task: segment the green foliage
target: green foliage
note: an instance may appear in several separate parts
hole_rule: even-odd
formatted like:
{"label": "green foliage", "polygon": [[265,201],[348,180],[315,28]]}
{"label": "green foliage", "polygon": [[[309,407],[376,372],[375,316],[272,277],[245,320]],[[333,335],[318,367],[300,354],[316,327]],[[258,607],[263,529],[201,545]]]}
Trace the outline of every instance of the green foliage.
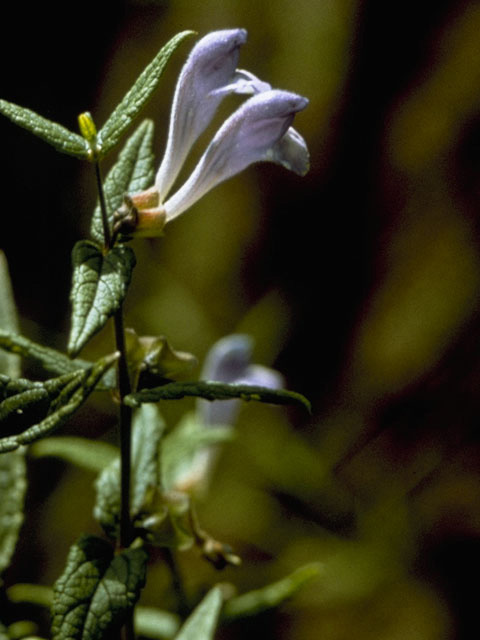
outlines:
{"label": "green foliage", "polygon": [[219,587],[214,587],[205,597],[195,609],[186,621],[175,638],[175,640],[212,640],[216,629],[222,603],[222,596]]}
{"label": "green foliage", "polygon": [[47,416],[39,422],[34,424],[18,434],[8,436],[0,439],[0,453],[12,451],[23,445],[28,444],[45,436],[61,426],[84,402],[96,386],[104,374],[117,360],[117,353],[102,358],[88,370],[82,370],[41,383],[24,380],[13,381],[0,376],[0,381],[3,385],[2,393],[5,398],[0,405],[0,417],[5,418],[20,413],[21,417],[26,408],[47,411]]}
{"label": "green foliage", "polygon": [[[0,348],[5,350],[13,354],[17,354],[23,357],[28,357],[41,363],[43,367],[47,372],[60,375],[77,372],[80,369],[90,369],[93,363],[80,359],[72,359],[59,351],[36,343],[23,336],[0,329]],[[115,385],[115,377],[113,371],[107,371],[98,386],[96,390],[113,389]]]}
{"label": "green foliage", "polygon": [[24,499],[26,490],[26,473],[24,455],[22,449],[0,456],[0,573],[9,566],[15,548],[23,518]]}
{"label": "green foliage", "polygon": [[104,156],[115,146],[148,101],[157,87],[161,76],[171,56],[178,46],[188,37],[195,33],[192,31],[183,31],[172,38],[159,52],[143,71],[110,116],[99,132],[97,138],[97,143],[100,156]]}
{"label": "green foliage", "polygon": [[177,485],[180,478],[192,471],[192,464],[197,453],[206,447],[231,440],[234,436],[233,428],[226,426],[211,426],[207,428],[199,422],[194,411],[184,415],[176,427],[166,435],[162,442],[161,453],[161,463],[162,485],[166,490],[174,489]]}
{"label": "green foliage", "polygon": [[[11,283],[6,259],[4,253],[0,250],[0,340],[3,330],[15,332],[18,332],[18,321]],[[20,365],[18,356],[4,354],[0,352],[0,372],[9,376],[18,376],[20,371]]]}
{"label": "green foliage", "polygon": [[[152,146],[154,127],[153,122],[149,120],[144,120],[127,141],[119,156],[117,161],[110,170],[104,182],[104,191],[110,228],[112,230],[113,214],[121,206],[123,198],[126,193],[133,193],[145,189],[153,183],[154,167],[154,158]],[[104,234],[100,204],[97,204],[93,215],[90,232],[93,239],[100,244],[104,244]]]}
{"label": "green foliage", "polygon": [[135,262],[135,256],[132,250],[126,246],[119,246],[115,247],[105,255],[93,243],[86,241],[80,241],[75,245],[72,256],[74,270],[71,294],[72,310],[72,323],[68,347],[68,351],[72,356],[76,355],[93,335],[103,328],[107,321],[121,306],[126,294]]}
{"label": "green foliage", "polygon": [[259,589],[234,597],[226,602],[222,614],[223,618],[227,620],[231,620],[255,615],[265,610],[278,606],[286,600],[292,597],[307,582],[319,575],[321,568],[320,563],[311,563],[299,568],[287,576],[274,583],[265,586]]}
{"label": "green foliage", "polygon": [[[24,448],[0,456],[0,573],[4,571],[10,564],[16,545],[19,533],[24,517],[24,503],[27,484]],[[0,250],[0,327],[5,330],[18,331],[18,319],[6,258]],[[3,394],[4,386],[1,381],[9,380],[9,376],[18,376],[20,372],[20,363],[17,355],[8,353],[4,354],[0,353],[0,401],[4,398]],[[0,405],[0,411],[3,401]]]}
{"label": "green foliage", "polygon": [[238,398],[244,401],[256,401],[274,404],[295,404],[301,406],[311,412],[311,406],[308,400],[302,395],[296,392],[268,388],[259,386],[238,384],[231,384],[216,382],[199,381],[197,382],[174,382],[150,389],[143,389],[126,397],[125,403],[132,407],[136,407],[143,403],[159,402],[161,400],[174,400],[189,396],[198,397],[211,401]]}
{"label": "green foliage", "polygon": [[49,120],[31,110],[9,102],[0,98],[0,112],[16,124],[26,129],[31,133],[39,137],[59,151],[80,158],[87,158],[89,155],[89,148],[88,144],[84,138],[78,134],[70,131],[58,123]]}
{"label": "green foliage", "polygon": [[95,441],[85,438],[70,436],[44,438],[32,444],[29,448],[28,453],[30,457],[38,458],[45,457],[56,457],[89,471],[99,473],[113,461],[118,456],[118,451],[116,447],[105,442],[99,441]]}
{"label": "green foliage", "polygon": [[143,548],[130,548],[116,555],[111,545],[104,540],[93,536],[87,535],[82,537],[71,547],[64,572],[54,585],[54,595],[52,607],[52,640],[100,640],[108,632],[121,626],[137,600],[141,589],[144,585],[147,554]]}
{"label": "green foliage", "polygon": [[[160,484],[159,451],[160,441],[165,425],[157,407],[153,405],[143,405],[134,417],[133,432],[132,459],[131,508],[131,516],[134,523],[140,515],[151,492],[157,490]],[[115,460],[105,468],[96,481],[97,498],[94,510],[94,515],[109,536],[116,538],[118,534],[120,515],[120,460],[118,455]]]}

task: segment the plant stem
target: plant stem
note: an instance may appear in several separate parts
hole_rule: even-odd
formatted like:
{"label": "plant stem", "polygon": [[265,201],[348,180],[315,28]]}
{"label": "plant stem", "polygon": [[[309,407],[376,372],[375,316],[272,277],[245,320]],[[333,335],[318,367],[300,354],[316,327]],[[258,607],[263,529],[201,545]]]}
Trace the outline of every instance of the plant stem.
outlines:
{"label": "plant stem", "polygon": [[166,547],[163,550],[163,555],[172,577],[172,585],[177,601],[177,609],[178,613],[181,617],[185,617],[188,615],[189,611],[188,601],[185,592],[182,579],[176,560],[174,553],[170,548]]}
{"label": "plant stem", "polygon": [[125,345],[122,307],[114,314],[116,348],[120,355],[117,370],[117,378],[120,403],[120,422],[119,427],[120,431],[121,471],[121,503],[120,526],[120,545],[125,548],[132,542],[132,530],[130,518],[130,500],[131,464],[132,409],[123,403],[123,398],[131,392],[131,388],[128,370]]}
{"label": "plant stem", "polygon": [[109,226],[107,210],[102,179],[99,163],[98,161],[94,163],[97,184],[97,188],[99,196],[100,206],[102,221],[104,236],[104,242],[106,248],[110,248],[112,239]]}

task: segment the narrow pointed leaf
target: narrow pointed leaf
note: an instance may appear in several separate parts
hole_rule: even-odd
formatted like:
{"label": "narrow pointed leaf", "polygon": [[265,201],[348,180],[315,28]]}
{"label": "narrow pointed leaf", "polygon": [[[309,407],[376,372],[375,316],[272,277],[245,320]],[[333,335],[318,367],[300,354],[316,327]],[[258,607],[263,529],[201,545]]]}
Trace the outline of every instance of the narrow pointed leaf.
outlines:
{"label": "narrow pointed leaf", "polygon": [[[121,206],[125,194],[143,190],[153,184],[154,170],[154,156],[152,146],[154,127],[152,120],[144,120],[127,141],[120,154],[117,161],[108,174],[104,182],[104,191],[111,230],[114,212]],[[92,218],[91,231],[91,237],[102,245],[104,241],[103,226],[100,205],[97,204]]]}
{"label": "narrow pointed leaf", "polygon": [[[10,564],[16,545],[24,516],[24,502],[27,483],[25,457],[23,448],[16,451],[0,456],[0,573],[4,571]],[[0,251],[0,328],[9,331],[18,331],[18,319],[7,262],[4,253]],[[5,389],[11,377],[16,379],[20,374],[20,360],[17,355],[8,353],[0,353],[0,374],[4,374],[0,382],[0,401],[6,397]],[[6,380],[7,384],[3,384]]]}
{"label": "narrow pointed leaf", "polygon": [[172,382],[156,388],[144,389],[125,398],[125,403],[133,407],[145,402],[156,402],[169,399],[174,400],[189,396],[197,397],[212,401],[217,400],[225,400],[237,398],[247,401],[255,401],[273,404],[294,404],[304,407],[310,412],[311,406],[308,400],[300,393],[284,390],[278,390],[259,386],[201,381],[196,382]]}
{"label": "narrow pointed leaf", "polygon": [[24,452],[20,450],[0,456],[0,573],[9,566],[17,542],[19,530],[23,521],[24,500],[26,488],[26,474]]}
{"label": "narrow pointed leaf", "polygon": [[88,144],[84,138],[78,134],[71,131],[56,122],[51,121],[28,109],[1,99],[0,100],[0,112],[16,124],[26,129],[33,134],[39,137],[59,151],[80,158],[87,158],[89,154],[89,148]]}
{"label": "narrow pointed leaf", "polygon": [[81,241],[75,245],[73,252],[73,261],[74,269],[71,296],[72,308],[72,324],[68,348],[68,352],[73,356],[77,354],[89,339],[105,325],[109,317],[116,312],[124,300],[135,264],[135,255],[129,247],[123,245],[115,247],[105,255],[93,244],[87,241]]}
{"label": "narrow pointed leaf", "polygon": [[276,582],[253,591],[234,597],[226,602],[222,614],[222,619],[229,620],[255,615],[265,610],[276,607],[297,593],[303,585],[320,574],[321,568],[320,563],[310,563],[299,568],[287,576],[281,579]]}
{"label": "narrow pointed leaf", "polygon": [[118,449],[112,445],[102,441],[92,441],[91,439],[72,436],[45,438],[36,442],[28,448],[28,455],[35,458],[46,457],[56,457],[75,465],[83,469],[99,473],[118,457]]}
{"label": "narrow pointed leaf", "polygon": [[[155,405],[143,405],[134,417],[133,428],[132,461],[131,506],[131,515],[133,522],[144,505],[147,494],[151,489],[159,488],[160,483],[159,452],[160,442],[165,426],[158,409]],[[120,517],[120,462],[118,454],[116,459],[100,474],[96,482],[97,497],[94,509],[94,516],[100,523],[107,534],[114,538],[117,537]]]}
{"label": "narrow pointed leaf", "polygon": [[[28,339],[23,336],[0,329],[0,348],[13,354],[17,354],[26,358],[31,358],[41,363],[44,369],[49,372],[55,374],[60,375],[77,372],[80,369],[90,369],[94,363],[79,359],[72,359],[65,354],[51,348],[43,346]],[[107,372],[104,378],[97,388],[99,390],[112,389],[115,385],[115,377],[113,372]]]}
{"label": "narrow pointed leaf", "polygon": [[97,141],[102,156],[106,155],[118,142],[148,101],[155,89],[170,57],[183,40],[195,33],[191,31],[184,31],[173,37],[160,51],[144,70],[110,116],[98,134]]}
{"label": "narrow pointed leaf", "polygon": [[93,536],[83,536],[71,547],[64,572],[54,586],[54,597],[52,607],[52,640],[99,640],[107,634],[121,626],[137,600],[144,584],[147,555],[143,549],[128,549],[115,556],[111,545],[104,540]]}
{"label": "narrow pointed leaf", "polygon": [[222,604],[222,596],[219,587],[214,587],[205,597],[195,609],[186,621],[175,638],[175,640],[213,640]]}
{"label": "narrow pointed leaf", "polygon": [[[0,330],[18,332],[18,320],[11,282],[8,269],[7,261],[4,253],[0,250]],[[15,354],[6,354],[0,352],[0,372],[10,376],[15,377],[20,375],[20,359]]]}
{"label": "narrow pointed leaf", "polygon": [[13,451],[22,445],[28,444],[48,435],[61,426],[76,412],[96,386],[104,374],[114,363],[118,358],[117,353],[100,359],[89,371],[83,371],[78,374],[74,374],[79,380],[74,379],[76,384],[67,384],[69,394],[60,394],[63,403],[54,402],[55,410],[38,423],[34,424],[21,433],[5,437],[0,439],[0,453]]}

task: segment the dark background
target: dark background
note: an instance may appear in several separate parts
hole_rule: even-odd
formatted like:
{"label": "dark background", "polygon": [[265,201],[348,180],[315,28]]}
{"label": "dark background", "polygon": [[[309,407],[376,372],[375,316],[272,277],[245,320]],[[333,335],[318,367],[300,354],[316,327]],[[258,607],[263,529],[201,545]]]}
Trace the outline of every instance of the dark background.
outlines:
{"label": "dark background", "polygon": [[[312,171],[303,180],[275,166],[257,166],[214,191],[172,225],[164,239],[133,243],[139,257],[126,318],[142,333],[168,335],[177,347],[203,356],[214,339],[233,331],[249,331],[257,340],[256,359],[282,370],[290,386],[312,399],[315,414],[310,419],[296,413],[269,416],[268,409],[247,409],[240,425],[245,451],[227,450],[219,478],[235,477],[204,510],[209,524],[233,536],[247,557],[239,574],[227,578],[251,589],[294,568],[297,562],[320,559],[326,566],[326,575],[282,613],[261,618],[263,637],[340,639],[357,638],[471,638],[477,625],[476,599],[469,583],[479,570],[480,490],[478,434],[479,251],[478,202],[480,71],[480,5],[476,2],[388,2],[351,0],[221,3],[207,2],[85,2],[80,6],[32,3],[4,6],[1,96],[76,130],[76,114],[89,109],[100,125],[147,62],[174,32],[190,27],[200,32],[242,25],[250,34],[239,63],[274,84],[308,96],[311,103],[294,124],[310,144]],[[92,168],[55,151],[2,118],[2,247],[8,258],[24,333],[33,339],[64,349],[68,328],[71,245],[86,234],[95,196]],[[146,114],[157,122],[157,154],[162,152],[175,77],[190,46],[180,48]],[[84,418],[87,435],[105,435],[113,420],[103,405]],[[47,532],[29,541],[43,553],[37,579],[50,582],[61,564],[48,563]],[[238,529],[234,515],[221,513],[224,500],[238,503],[238,521],[262,514],[263,523]],[[186,572],[193,565],[192,591],[218,579],[187,557]],[[58,537],[67,549],[85,522],[58,525]],[[65,508],[59,497],[37,518],[48,532],[55,511]],[[67,475],[56,494],[69,496],[80,479]],[[225,631],[225,637],[242,637],[250,625]],[[91,345],[92,356],[104,351],[101,336]],[[246,472],[255,470],[246,488],[239,485]],[[31,580],[24,569],[11,580]],[[54,483],[46,483],[45,495],[51,496]]]}

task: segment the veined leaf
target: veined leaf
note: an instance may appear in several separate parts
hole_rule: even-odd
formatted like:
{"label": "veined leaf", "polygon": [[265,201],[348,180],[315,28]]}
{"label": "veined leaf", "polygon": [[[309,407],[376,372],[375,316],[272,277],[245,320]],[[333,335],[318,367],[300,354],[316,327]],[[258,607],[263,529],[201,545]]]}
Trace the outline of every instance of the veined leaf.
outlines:
{"label": "veined leaf", "polygon": [[[173,638],[177,632],[180,626],[180,618],[176,614],[153,607],[137,606],[134,613],[134,624],[136,633],[142,636],[156,640],[169,640]],[[24,583],[18,583],[11,586],[7,589],[7,594],[8,600],[14,603],[30,603],[49,608],[52,606],[53,598],[53,588],[41,585]]]}
{"label": "veined leaf", "polygon": [[[103,358],[93,365],[90,370],[82,371],[62,377],[61,383],[67,381],[53,400],[53,411],[42,420],[18,434],[5,437],[0,439],[0,453],[13,451],[22,445],[28,444],[48,435],[65,423],[68,418],[82,405],[104,374],[114,363],[119,358],[117,353]],[[1,404],[2,408],[5,403],[13,401],[16,396],[10,396]],[[52,385],[60,384],[60,379],[54,379],[48,382]],[[11,404],[7,408],[11,415]],[[44,385],[48,383],[39,383]]]}
{"label": "veined leaf", "polygon": [[230,620],[255,615],[265,610],[278,606],[283,602],[297,593],[300,588],[307,582],[320,574],[321,568],[320,563],[310,563],[299,568],[287,576],[274,583],[232,598],[226,602],[222,614],[223,619]]}
{"label": "veined leaf", "polygon": [[23,522],[23,512],[26,487],[26,473],[24,455],[22,449],[0,456],[0,573],[9,566],[17,542],[19,530]]}
{"label": "veined leaf", "polygon": [[68,348],[68,352],[73,356],[77,354],[89,339],[105,325],[109,317],[116,312],[124,300],[135,264],[135,256],[131,248],[123,245],[115,247],[105,255],[92,242],[82,241],[75,245],[72,256],[74,269],[71,296],[72,308],[72,324]]}
{"label": "veined leaf", "polygon": [[[0,456],[0,573],[9,566],[14,552],[20,528],[23,522],[24,502],[27,482],[26,475],[26,467],[23,448],[16,451]],[[6,258],[0,250],[0,327],[5,330],[18,331],[18,320]],[[17,378],[20,373],[20,360],[18,356],[13,354],[0,354],[0,374],[5,374],[0,381],[0,401],[4,396],[4,380],[9,380],[9,376]]]}
{"label": "veined leaf", "polygon": [[196,382],[172,382],[159,387],[148,389],[143,389],[139,392],[128,395],[125,399],[125,403],[133,407],[145,402],[150,403],[162,400],[169,400],[180,399],[187,396],[199,397],[210,401],[237,398],[247,401],[255,401],[273,404],[297,404],[311,411],[311,406],[308,400],[300,393],[284,390],[278,390],[259,386],[203,381]]}
{"label": "veined leaf", "polygon": [[[82,359],[71,359],[67,355],[56,350],[36,343],[28,339],[23,336],[0,329],[0,348],[5,350],[13,354],[17,354],[23,357],[29,357],[41,363],[44,369],[49,372],[54,374],[61,375],[75,372],[81,369],[88,369],[92,367],[93,363]],[[104,378],[97,388],[99,390],[112,389],[115,385],[115,377],[113,372],[107,372]]]}
{"label": "veined leaf", "polygon": [[115,146],[145,105],[156,88],[168,61],[175,50],[184,39],[195,33],[191,31],[184,31],[173,37],[159,52],[143,71],[110,116],[107,121],[98,133],[97,140],[100,156],[104,156]]}
{"label": "veined leaf", "polygon": [[[152,120],[144,120],[128,140],[119,155],[117,162],[113,165],[104,182],[104,191],[109,219],[110,229],[112,228],[113,215],[121,205],[125,194],[132,193],[145,189],[153,184],[154,166],[154,157],[152,146],[154,127]],[[90,230],[92,238],[101,244],[104,244],[104,236],[100,205],[96,205],[93,216]]]}
{"label": "veined leaf", "polygon": [[[4,253],[0,250],[0,330],[18,332],[18,320],[11,282],[8,269],[7,261]],[[20,359],[15,355],[9,355],[0,353],[0,372],[12,377],[16,377],[20,375]]]}
{"label": "veined leaf", "polygon": [[[146,497],[149,491],[158,489],[160,485],[159,453],[160,441],[165,425],[157,407],[153,405],[143,405],[140,410],[134,415],[133,428],[132,461],[131,507],[131,516],[133,521],[145,505]],[[117,537],[120,517],[120,460],[118,455],[115,460],[100,474],[96,482],[97,497],[94,509],[94,515],[109,536]]]}
{"label": "veined leaf", "polygon": [[216,629],[220,611],[222,604],[222,596],[219,587],[213,587],[191,614],[181,628],[174,640],[213,640],[214,634]]}
{"label": "veined leaf", "polygon": [[54,147],[59,151],[80,158],[87,158],[89,154],[89,146],[85,139],[80,135],[69,130],[63,126],[55,122],[51,121],[28,109],[1,99],[0,100],[0,112],[16,124],[26,129],[30,132],[39,137]]}
{"label": "veined leaf", "polygon": [[80,538],[70,549],[65,570],[54,586],[54,596],[52,608],[52,640],[101,640],[109,631],[120,627],[137,600],[145,581],[145,573],[147,554],[143,548],[128,549],[115,556],[111,545],[103,539],[88,535]]}

